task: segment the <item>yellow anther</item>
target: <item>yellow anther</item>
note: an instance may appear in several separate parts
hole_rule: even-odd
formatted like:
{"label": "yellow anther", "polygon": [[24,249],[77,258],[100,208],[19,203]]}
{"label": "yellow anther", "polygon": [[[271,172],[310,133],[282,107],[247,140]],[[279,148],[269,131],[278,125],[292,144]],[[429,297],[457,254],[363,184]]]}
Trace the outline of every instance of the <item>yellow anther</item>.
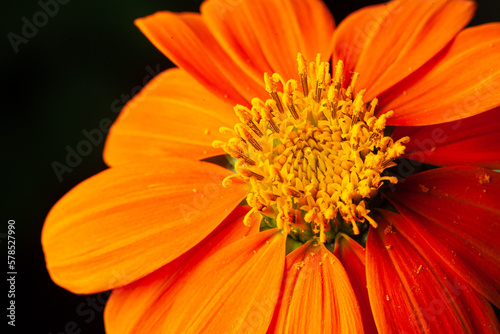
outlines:
{"label": "yellow anther", "polygon": [[245,216],[243,222],[245,226],[251,226],[259,223],[262,217],[260,213],[254,208],[252,208]]}
{"label": "yellow anther", "polygon": [[332,121],[331,117],[335,116],[333,113],[333,109],[337,104],[337,100],[339,92],[338,87],[337,89],[334,85],[330,85],[327,95],[327,99],[329,103],[329,107],[331,107],[332,109],[332,115],[328,118],[330,122],[331,121]]}
{"label": "yellow anther", "polygon": [[242,124],[239,123],[235,125],[235,130],[239,135],[240,137],[251,144],[256,150],[261,151],[262,151],[262,147],[261,146],[256,139],[255,140],[252,136]]}
{"label": "yellow anther", "polygon": [[237,173],[248,178],[254,178],[260,181],[264,180],[264,176],[253,171],[249,169],[246,165],[244,160],[242,159],[238,159],[235,164],[235,169]]}
{"label": "yellow anther", "polygon": [[258,108],[256,107],[252,107],[251,111],[250,111],[254,122],[259,123],[261,119],[262,118]]}
{"label": "yellow anther", "polygon": [[383,177],[380,177],[379,179],[380,181],[387,180],[391,183],[393,184],[397,184],[398,182],[398,181],[397,177],[391,176],[387,176]]}
{"label": "yellow anther", "polygon": [[299,117],[297,110],[294,104],[293,93],[297,88],[297,82],[294,80],[290,80],[286,83],[284,91],[283,100],[284,104],[288,107],[288,109],[293,117],[297,120]]}
{"label": "yellow anther", "polygon": [[284,88],[285,85],[285,82],[281,76],[277,73],[273,73],[272,78],[273,81],[277,83],[280,82]]}
{"label": "yellow anther", "polygon": [[235,146],[227,145],[228,146],[224,147],[224,150],[234,158],[238,159],[242,159],[248,164],[252,166],[256,165],[256,162],[249,157],[245,155],[245,153],[243,151],[236,147]]}
{"label": "yellow anther", "polygon": [[264,75],[265,89],[268,93],[272,93],[277,91],[277,88],[276,81],[274,81],[273,77],[266,72]]}
{"label": "yellow anther", "polygon": [[367,112],[367,116],[369,116],[369,117],[374,115],[375,111],[375,109],[378,103],[378,99],[376,98],[374,98],[370,103],[370,108],[368,114]]}
{"label": "yellow anther", "polygon": [[245,107],[241,105],[237,105],[233,108],[236,114],[240,119],[241,122],[244,123],[251,121],[252,121],[252,117],[249,110]]}
{"label": "yellow anther", "polygon": [[[352,114],[357,117],[358,116],[365,110],[365,104],[363,100],[363,97],[366,90],[364,90],[366,89],[362,90],[357,94],[355,99],[353,103]],[[357,122],[357,120],[355,121],[352,122]]]}
{"label": "yellow anther", "polygon": [[214,140],[212,143],[212,147],[217,148],[224,148],[226,145],[226,143],[220,140]]}
{"label": "yellow anther", "polygon": [[306,60],[301,53],[298,53],[297,59],[298,63],[298,70],[301,80],[302,89],[303,93],[303,96],[307,98],[309,90],[308,83],[308,71],[307,62]]}
{"label": "yellow anther", "polygon": [[258,110],[261,116],[264,120],[264,121],[268,121],[272,119],[274,117],[271,112],[272,110],[272,105],[275,105],[273,104],[268,103],[264,104],[262,106],[256,107]]}
{"label": "yellow anther", "polygon": [[289,95],[293,94],[296,90],[298,86],[297,82],[296,81],[291,79],[292,80],[287,81],[287,82],[284,87],[284,93],[288,95]]}
{"label": "yellow anther", "polygon": [[231,174],[223,179],[222,184],[224,188],[226,188],[232,185],[234,180],[242,180],[240,175],[236,174]]}
{"label": "yellow anther", "polygon": [[321,54],[318,53],[316,56],[316,61],[315,63],[317,68],[322,62],[321,61]]}
{"label": "yellow anther", "polygon": [[263,108],[265,106],[265,102],[258,98],[253,98],[251,101],[252,106],[256,108]]}
{"label": "yellow anther", "polygon": [[338,91],[340,89],[344,74],[344,65],[342,61],[339,61],[335,67],[335,72],[333,80],[333,84],[332,87]]}
{"label": "yellow anther", "polygon": [[277,91],[277,87],[276,83],[279,82],[281,77],[275,73],[271,76],[267,73],[264,74],[265,87],[266,91],[270,94],[272,98],[275,102],[276,106],[280,113],[284,113],[284,109],[278,94]]}
{"label": "yellow anther", "polygon": [[224,135],[225,135],[229,134],[234,136],[235,134],[236,136],[236,132],[232,129],[224,126],[219,128],[219,132]]}
{"label": "yellow anther", "polygon": [[239,117],[241,122],[247,125],[258,137],[262,137],[263,135],[259,128],[257,126],[253,121],[253,118],[249,109],[245,107],[240,105],[236,105],[234,108],[235,114]]}
{"label": "yellow anther", "polygon": [[307,74],[308,65],[306,60],[302,54],[300,53],[298,53],[297,57],[298,67],[298,71],[300,75],[305,75],[307,78],[308,72]]}
{"label": "yellow anther", "polygon": [[391,110],[380,116],[376,121],[374,125],[374,131],[375,131],[379,132],[384,130],[386,125],[387,119],[391,117],[395,113]]}
{"label": "yellow anther", "polygon": [[272,99],[267,101],[271,103],[267,103],[261,108],[260,109],[261,116],[264,121],[267,122],[271,129],[275,132],[280,132],[280,131],[273,119],[274,117],[271,112],[272,108],[271,106],[275,105],[275,103]]}

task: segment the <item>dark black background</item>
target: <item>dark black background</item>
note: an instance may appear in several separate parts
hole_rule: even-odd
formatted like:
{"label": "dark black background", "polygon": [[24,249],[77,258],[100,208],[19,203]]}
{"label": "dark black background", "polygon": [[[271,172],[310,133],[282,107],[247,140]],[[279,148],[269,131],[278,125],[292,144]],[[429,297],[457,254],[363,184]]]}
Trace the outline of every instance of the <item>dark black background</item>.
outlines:
{"label": "dark black background", "polygon": [[[30,21],[41,8],[37,1],[3,1],[0,8],[1,42],[1,88],[2,131],[1,152],[2,178],[1,193],[2,233],[6,232],[7,220],[16,220],[17,269],[16,296],[16,333],[67,333],[65,327],[74,322],[81,333],[103,333],[101,303],[97,300],[93,320],[86,296],[74,295],[55,285],[47,274],[40,242],[40,234],[44,219],[53,204],[76,184],[106,168],[102,160],[103,143],[94,146],[91,153],[70,173],[65,173],[60,183],[51,165],[55,161],[64,163],[68,146],[74,149],[85,137],[81,131],[97,129],[103,118],[115,119],[117,115],[111,105],[116,100],[137,91],[148,74],[147,68],[164,70],[172,65],[140,32],[133,24],[134,19],[162,10],[179,11],[198,11],[200,0],[167,1],[151,0],[118,1],[72,0],[60,6],[58,12],[25,44],[20,45],[16,54],[7,37],[9,31],[21,36],[24,16]],[[500,20],[500,0],[480,0],[477,14],[471,25]],[[328,1],[337,23],[352,11],[380,1]],[[7,290],[3,290],[2,308],[7,314]],[[5,234],[0,234],[2,249],[6,249]],[[86,312],[84,317],[77,313],[77,308]],[[2,326],[8,321],[2,314]]]}

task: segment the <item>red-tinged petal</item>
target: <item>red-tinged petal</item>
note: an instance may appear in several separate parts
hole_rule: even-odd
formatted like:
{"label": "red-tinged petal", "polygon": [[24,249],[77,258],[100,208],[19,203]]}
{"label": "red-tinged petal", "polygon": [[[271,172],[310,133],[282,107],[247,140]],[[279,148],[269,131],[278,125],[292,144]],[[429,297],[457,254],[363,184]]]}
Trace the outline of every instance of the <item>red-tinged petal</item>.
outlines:
{"label": "red-tinged petal", "polygon": [[204,2],[201,9],[203,18],[221,45],[242,68],[260,80],[264,72],[276,72],[282,75],[285,80],[297,77],[297,53],[301,52],[309,61],[313,61],[318,53],[322,54],[324,60],[329,59],[332,52],[332,37],[334,29],[334,21],[329,11],[323,2],[316,0],[247,0],[239,1],[233,4],[214,0]]}
{"label": "red-tinged petal", "polygon": [[127,334],[136,333],[160,333],[163,326],[165,317],[175,301],[171,296],[175,295],[182,286],[192,270],[214,254],[232,243],[240,240],[246,236],[258,233],[258,223],[248,227],[243,224],[243,219],[250,207],[238,207],[222,222],[220,226],[198,245],[180,257],[149,275],[137,281],[123,287],[114,290],[107,302],[104,317],[107,333]]}
{"label": "red-tinged petal", "polygon": [[474,167],[462,167],[458,168],[442,168],[420,173],[403,180],[398,184],[396,192],[385,194],[401,213],[429,244],[429,248],[433,249],[447,265],[495,305],[500,307],[500,243],[498,237],[500,230],[500,174],[486,169]]}
{"label": "red-tinged petal", "polygon": [[220,181],[231,172],[215,165],[182,159],[172,158],[146,163],[113,167],[85,181],[66,194],[51,210],[46,220],[42,234],[42,240],[48,269],[54,282],[75,293],[92,293],[122,286],[143,277],[183,254],[212,232],[231,211],[247,195],[243,186],[236,184],[229,188],[223,188]]}
{"label": "red-tinged petal", "polygon": [[348,64],[347,70],[353,70],[361,75],[356,86],[360,89],[367,89],[365,96],[366,100],[370,100],[379,95],[417,70],[445,47],[470,20],[475,10],[475,5],[473,1],[426,0],[422,1],[393,1],[387,4],[369,7],[354,13],[341,23],[335,37],[336,47],[336,56],[334,60],[345,59]]}
{"label": "red-tinged petal", "polygon": [[459,34],[447,48],[417,72],[406,80],[397,85],[385,94],[379,97],[380,112],[383,113],[388,110],[394,110],[394,116],[389,119],[388,124],[409,126],[422,125],[429,125],[453,121],[475,115],[494,108],[500,106],[500,94],[497,93],[500,86],[500,23],[492,23],[466,29]]}
{"label": "red-tinged petal", "polygon": [[235,115],[232,106],[217,98],[183,70],[171,69],[160,74],[155,78],[138,94],[126,105],[116,122],[112,126],[106,142],[104,157],[108,165],[113,166],[153,158],[161,158],[167,156],[176,156],[195,159],[201,159],[224,153],[221,149],[213,148],[211,144],[215,139],[225,139],[219,132],[220,126],[227,126],[232,127],[238,120]]}
{"label": "red-tinged petal", "polygon": [[228,53],[224,50],[214,37],[199,14],[191,13],[178,14],[167,12],[159,12],[153,15],[136,20],[135,23],[154,45],[172,61],[191,75],[210,91],[220,98],[226,97],[233,103],[248,104],[252,98],[258,96],[268,96],[264,90],[262,80],[257,81],[242,68],[238,66]]}
{"label": "red-tinged petal", "polygon": [[285,277],[282,290],[282,297],[268,332],[277,333],[363,333],[363,328],[359,306],[348,276],[341,263],[323,244],[318,245],[309,243],[302,246],[287,256]]}
{"label": "red-tinged petal", "polygon": [[420,127],[396,127],[392,137],[398,139],[410,135],[410,142],[406,145],[406,158],[433,165],[444,166],[451,166],[474,165],[494,169],[500,169],[500,123],[500,107],[478,115],[452,122]]}
{"label": "red-tinged petal", "polygon": [[361,313],[363,322],[363,326],[366,333],[377,333],[377,331],[369,301],[367,286],[366,273],[365,265],[366,261],[365,249],[359,244],[345,234],[341,233],[337,234],[335,249],[333,254],[340,260],[348,276],[359,303]]}
{"label": "red-tinged petal", "polygon": [[379,227],[369,231],[367,243],[367,281],[370,300],[379,333],[499,333],[500,326],[490,304],[458,275],[442,263],[438,255],[427,249],[427,243],[411,225],[399,214],[381,210],[381,216],[376,216]]}
{"label": "red-tinged petal", "polygon": [[204,261],[200,265],[193,269],[188,278],[176,294],[172,296],[175,300],[164,321],[163,333],[265,333],[269,325],[278,297],[285,263],[286,235],[281,231],[273,229],[250,236],[223,249]]}
{"label": "red-tinged petal", "polygon": [[455,1],[445,0],[428,0],[420,1],[411,0],[393,2],[392,12],[381,22],[378,30],[361,54],[355,71],[361,74],[357,85],[360,89],[367,88],[366,100],[372,99],[413,73],[442,50],[471,19],[475,11],[476,5],[474,1],[460,0]]}

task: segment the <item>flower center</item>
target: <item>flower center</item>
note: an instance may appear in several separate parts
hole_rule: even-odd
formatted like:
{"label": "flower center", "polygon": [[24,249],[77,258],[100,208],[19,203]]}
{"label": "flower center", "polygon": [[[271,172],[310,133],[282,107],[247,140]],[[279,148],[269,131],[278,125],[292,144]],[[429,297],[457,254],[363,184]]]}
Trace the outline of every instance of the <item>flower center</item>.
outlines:
{"label": "flower center", "polygon": [[394,160],[403,154],[409,138],[405,137],[395,142],[384,134],[387,119],[393,115],[392,110],[378,117],[374,115],[377,98],[368,103],[363,102],[364,89],[354,96],[354,86],[359,74],[353,74],[350,87],[342,88],[344,74],[342,60],[337,63],[332,79],[328,62],[321,62],[319,54],[315,62],[307,63],[303,56],[298,54],[298,63],[301,91],[296,80],[284,81],[279,74],[264,74],[265,86],[271,98],[265,101],[254,97],[251,109],[237,104],[234,109],[241,122],[235,125],[234,129],[221,128],[221,132],[233,134],[227,142],[215,141],[212,145],[222,148],[235,159],[234,168],[237,173],[223,180],[226,187],[235,177],[249,184],[248,203],[252,208],[245,218],[246,223],[254,219],[283,229],[297,240],[304,242],[312,238],[318,238],[322,242],[333,240],[338,231],[347,229],[356,235],[369,224],[377,228],[377,224],[370,216],[370,202],[377,194],[385,180],[397,184],[397,177],[380,175],[384,170],[395,165]]}

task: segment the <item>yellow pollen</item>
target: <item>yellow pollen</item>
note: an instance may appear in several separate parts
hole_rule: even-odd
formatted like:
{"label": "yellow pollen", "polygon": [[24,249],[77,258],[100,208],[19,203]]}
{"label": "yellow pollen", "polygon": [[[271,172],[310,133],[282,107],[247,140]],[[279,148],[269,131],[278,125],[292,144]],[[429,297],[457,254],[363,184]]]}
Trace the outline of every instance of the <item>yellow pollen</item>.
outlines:
{"label": "yellow pollen", "polygon": [[315,61],[308,64],[300,53],[297,58],[300,84],[294,80],[284,81],[279,74],[264,74],[265,89],[271,95],[267,101],[253,98],[251,109],[238,105],[233,108],[240,121],[233,129],[221,128],[221,132],[233,136],[227,142],[217,141],[212,145],[222,148],[235,159],[235,169],[237,173],[224,180],[224,186],[229,186],[234,178],[239,178],[250,185],[247,201],[252,208],[245,219],[245,223],[266,218],[287,233],[297,233],[326,243],[328,231],[337,231],[343,226],[350,226],[354,234],[359,234],[361,224],[369,224],[375,228],[377,224],[370,216],[369,204],[385,181],[397,184],[397,177],[380,176],[385,169],[395,166],[394,160],[404,154],[408,137],[395,141],[384,134],[387,120],[394,114],[391,110],[378,118],[375,114],[377,98],[368,103],[363,100],[365,89],[354,95],[358,73],[354,73],[349,87],[342,87],[344,72],[342,60],[335,67],[335,71],[331,76],[328,62],[321,62],[319,54]]}

